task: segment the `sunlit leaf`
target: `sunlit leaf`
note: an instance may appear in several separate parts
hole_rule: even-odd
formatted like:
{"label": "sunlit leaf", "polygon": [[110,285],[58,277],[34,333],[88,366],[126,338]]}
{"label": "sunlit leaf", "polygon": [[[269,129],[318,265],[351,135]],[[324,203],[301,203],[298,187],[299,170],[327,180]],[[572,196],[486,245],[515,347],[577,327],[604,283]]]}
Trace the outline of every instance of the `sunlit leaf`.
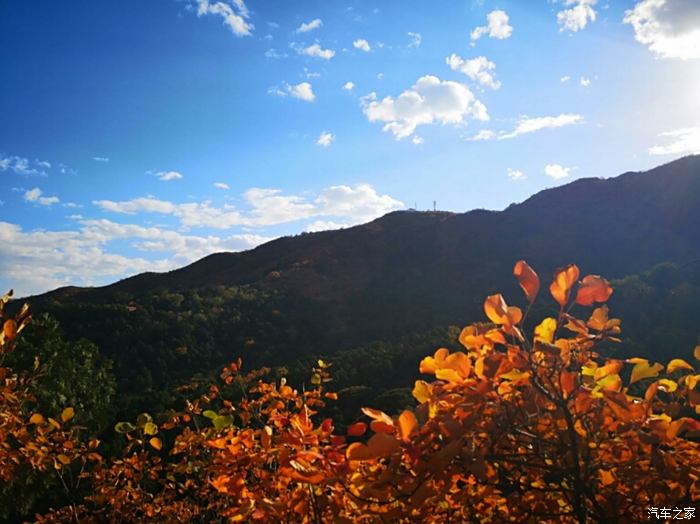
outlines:
{"label": "sunlit leaf", "polygon": [[513,272],[525,294],[527,299],[530,303],[534,302],[540,287],[540,281],[538,276],[534,270],[522,259],[515,264]]}
{"label": "sunlit leaf", "polygon": [[665,367],[662,365],[657,363],[650,366],[648,361],[642,359],[638,359],[643,361],[636,363],[632,371],[629,383],[630,385],[640,380],[647,378],[656,377],[659,373]]}
{"label": "sunlit leaf", "polygon": [[491,322],[501,325],[508,323],[508,307],[501,294],[496,294],[487,297],[484,302],[484,312]]}
{"label": "sunlit leaf", "polygon": [[565,306],[569,299],[571,289],[578,279],[579,275],[579,270],[577,266],[572,264],[563,268],[559,268],[555,273],[553,281],[550,287],[550,292],[552,296],[562,307]]}
{"label": "sunlit leaf", "polygon": [[431,394],[431,389],[430,385],[426,382],[422,380],[416,380],[414,386],[412,393],[415,399],[420,403],[426,402],[430,398]]}
{"label": "sunlit leaf", "polygon": [[694,371],[694,368],[690,364],[685,361],[681,359],[673,359],[668,363],[666,371],[669,374],[671,374],[678,370],[683,369]]}
{"label": "sunlit leaf", "polygon": [[61,419],[64,423],[69,421],[70,420],[74,417],[74,409],[71,407],[66,407],[62,412],[60,417]]}
{"label": "sunlit leaf", "polygon": [[367,443],[367,447],[374,456],[383,457],[393,453],[400,445],[399,441],[394,436],[384,433],[376,433],[371,437]]}
{"label": "sunlit leaf", "polygon": [[158,433],[158,427],[155,423],[151,422],[147,422],[143,427],[143,430],[146,435],[152,436]]}
{"label": "sunlit leaf", "polygon": [[159,438],[155,437],[152,437],[149,441],[149,443],[153,448],[157,450],[161,450],[162,446],[162,442]]}
{"label": "sunlit leaf", "polygon": [[401,414],[398,419],[399,434],[401,438],[404,442],[408,441],[411,434],[417,428],[418,424],[417,418],[413,412],[409,410],[404,410]]}
{"label": "sunlit leaf", "polygon": [[548,343],[552,343],[554,338],[554,334],[557,328],[557,322],[555,318],[548,317],[543,320],[535,329],[535,341],[539,341]]}
{"label": "sunlit leaf", "polygon": [[613,291],[609,281],[597,275],[587,275],[581,281],[577,291],[576,300],[577,305],[590,306],[597,302],[602,303],[607,301]]}
{"label": "sunlit leaf", "polygon": [[346,451],[346,458],[349,460],[368,460],[373,458],[374,456],[367,445],[357,442],[349,445]]}
{"label": "sunlit leaf", "polygon": [[29,420],[29,423],[32,424],[39,425],[44,423],[45,421],[44,417],[40,414],[39,413],[35,413],[33,414],[32,414]]}

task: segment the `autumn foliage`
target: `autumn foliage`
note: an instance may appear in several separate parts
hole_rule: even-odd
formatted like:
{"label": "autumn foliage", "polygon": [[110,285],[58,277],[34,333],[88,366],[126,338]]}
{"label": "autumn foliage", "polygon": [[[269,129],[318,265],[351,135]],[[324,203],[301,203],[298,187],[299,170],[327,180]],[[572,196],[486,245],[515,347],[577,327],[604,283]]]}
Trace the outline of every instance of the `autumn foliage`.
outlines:
{"label": "autumn foliage", "polygon": [[[25,380],[0,367],[0,479],[10,482],[15,465],[23,461],[84,483],[80,489],[65,482],[66,504],[36,518],[45,522],[307,522],[311,523],[452,522],[632,522],[647,519],[647,507],[689,507],[700,498],[700,376],[691,364],[677,358],[665,365],[635,358],[622,360],[606,357],[607,347],[619,342],[620,321],[610,317],[605,303],[613,292],[609,282],[596,274],[581,277],[575,264],[557,270],[548,289],[557,306],[553,315],[530,324],[528,313],[540,290],[539,276],[522,260],[513,269],[525,296],[527,310],[509,305],[501,294],[486,297],[484,309],[488,322],[464,327],[459,338],[464,351],[440,349],[420,362],[420,371],[431,379],[417,381],[412,391],[418,405],[395,416],[367,407],[356,421],[340,431],[323,413],[325,405],[338,397],[329,388],[331,365],[320,360],[312,372],[310,386],[299,391],[282,380],[267,379],[265,369],[243,374],[240,360],[222,369],[221,382],[188,403],[183,410],[117,424],[116,431],[124,435],[125,449],[116,459],[101,456],[97,442],[82,442],[68,426],[73,412],[69,407],[55,420],[30,411]],[[28,319],[25,309],[18,317],[4,321],[0,360]]]}

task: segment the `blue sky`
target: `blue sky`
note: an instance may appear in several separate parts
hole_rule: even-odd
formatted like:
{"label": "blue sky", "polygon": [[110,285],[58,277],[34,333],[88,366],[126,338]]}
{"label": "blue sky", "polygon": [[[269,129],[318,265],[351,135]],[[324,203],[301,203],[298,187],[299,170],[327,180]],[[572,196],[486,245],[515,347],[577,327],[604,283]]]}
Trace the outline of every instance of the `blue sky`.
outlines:
{"label": "blue sky", "polygon": [[396,209],[433,208],[461,212],[476,208],[501,209],[538,191],[582,177],[610,177],[626,171],[646,169],[700,149],[700,3],[695,0],[578,0],[395,2],[382,1],[124,0],[117,2],[7,1],[0,4],[0,287],[24,295],[66,285],[101,285],[145,270],[166,271],[218,251],[248,249],[277,236],[354,225]]}

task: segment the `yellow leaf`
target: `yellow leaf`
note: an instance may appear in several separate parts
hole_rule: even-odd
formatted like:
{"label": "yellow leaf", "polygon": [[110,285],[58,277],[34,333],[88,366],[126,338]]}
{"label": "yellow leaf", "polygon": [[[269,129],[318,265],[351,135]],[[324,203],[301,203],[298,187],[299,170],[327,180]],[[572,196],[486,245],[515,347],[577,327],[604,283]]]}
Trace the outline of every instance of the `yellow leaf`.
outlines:
{"label": "yellow leaf", "polygon": [[657,381],[657,382],[661,390],[667,392],[673,392],[677,390],[678,386],[678,384],[672,380],[666,379],[661,379]]}
{"label": "yellow leaf", "polygon": [[532,303],[535,299],[540,287],[540,281],[538,276],[534,270],[523,260],[516,262],[513,272],[525,294],[528,302]]}
{"label": "yellow leaf", "polygon": [[71,459],[67,456],[63,454],[59,454],[57,457],[58,460],[64,465],[68,465],[71,463]]}
{"label": "yellow leaf", "polygon": [[451,369],[438,369],[435,374],[435,375],[438,380],[443,380],[448,382],[459,383],[463,382],[462,378],[455,370]]}
{"label": "yellow leaf", "polygon": [[671,374],[680,369],[686,369],[691,371],[695,371],[693,367],[685,361],[681,359],[674,359],[669,362],[667,369],[667,374]]}
{"label": "yellow leaf", "polygon": [[162,446],[162,443],[160,439],[156,437],[152,437],[149,441],[149,443],[153,448],[157,450],[161,450]]}
{"label": "yellow leaf", "polygon": [[557,322],[554,318],[548,317],[543,320],[535,329],[535,341],[539,341],[549,343],[553,343],[554,334],[557,328]]}
{"label": "yellow leaf", "polygon": [[44,417],[40,414],[39,413],[35,413],[30,417],[29,422],[30,424],[34,424],[39,425],[44,423],[45,421]]}
{"label": "yellow leaf", "polygon": [[143,429],[143,430],[145,434],[150,436],[155,435],[158,433],[158,426],[154,423],[150,421],[144,424]]}
{"label": "yellow leaf", "polygon": [[414,397],[419,403],[423,403],[429,399],[431,395],[431,389],[430,385],[426,382],[422,380],[416,380],[412,393]]}
{"label": "yellow leaf", "polygon": [[623,368],[624,362],[617,360],[610,360],[603,366],[596,369],[594,376],[594,380],[598,381],[609,375],[616,374]]}
{"label": "yellow leaf", "polygon": [[[663,365],[657,363],[650,366],[646,360],[636,363],[632,371],[629,383],[630,385],[640,380],[647,378],[654,377],[658,376],[659,372],[663,369]],[[634,359],[637,360],[642,360],[644,359]]]}
{"label": "yellow leaf", "polygon": [[70,420],[74,417],[74,409],[71,407],[67,407],[62,411],[61,415],[61,419],[64,423],[69,421]]}
{"label": "yellow leaf", "polygon": [[506,373],[501,374],[500,377],[507,380],[514,382],[520,382],[529,378],[529,372],[525,371],[521,371],[516,369],[512,369]]}

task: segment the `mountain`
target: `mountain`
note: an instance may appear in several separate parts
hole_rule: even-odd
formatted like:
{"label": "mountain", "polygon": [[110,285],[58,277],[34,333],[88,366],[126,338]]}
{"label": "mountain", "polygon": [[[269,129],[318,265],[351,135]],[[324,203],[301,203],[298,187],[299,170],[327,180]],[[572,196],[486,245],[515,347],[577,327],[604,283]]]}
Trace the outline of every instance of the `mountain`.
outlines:
{"label": "mountain", "polygon": [[481,304],[485,296],[501,290],[512,303],[523,303],[511,274],[514,261],[525,258],[546,281],[556,267],[574,262],[585,272],[617,279],[646,271],[662,262],[689,267],[700,259],[700,156],[688,156],[645,172],[630,172],[611,179],[588,178],[543,191],[502,211],[476,210],[464,213],[399,211],[353,228],[280,238],[246,252],[214,254],[181,269],[162,274],[144,273],[101,288],[63,288],[28,299],[34,311],[48,311],[58,317],[70,337],[88,336],[114,361],[118,378],[131,389],[142,386],[123,377],[147,372],[158,385],[183,378],[241,354],[256,364],[287,364],[310,355],[330,354],[377,340],[394,340],[405,335],[426,332],[438,326],[461,325],[483,318]]}

